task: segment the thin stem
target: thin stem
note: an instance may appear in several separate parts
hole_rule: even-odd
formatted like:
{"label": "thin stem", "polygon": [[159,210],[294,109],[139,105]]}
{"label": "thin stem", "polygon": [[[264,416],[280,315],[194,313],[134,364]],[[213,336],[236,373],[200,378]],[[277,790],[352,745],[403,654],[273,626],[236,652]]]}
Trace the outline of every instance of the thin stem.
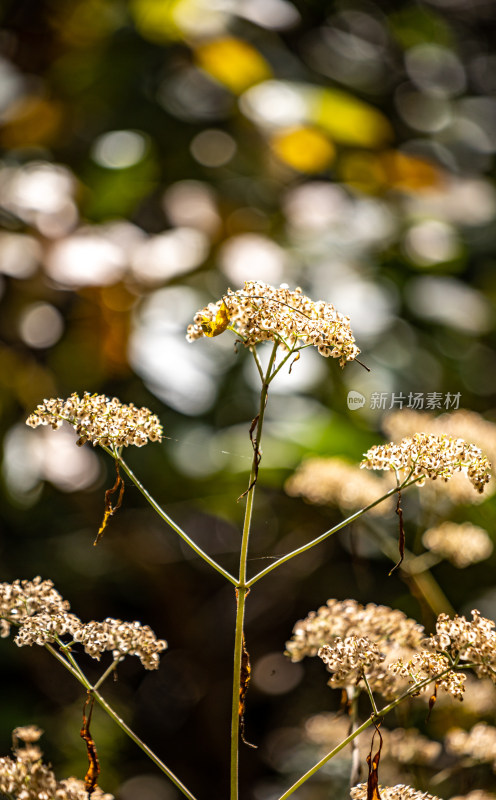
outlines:
{"label": "thin stem", "polygon": [[[389,497],[397,493],[398,487],[395,487],[379,498],[336,525],[308,543],[278,559],[258,573],[247,582],[247,586],[250,587],[267,574],[292,558],[312,548],[343,528],[356,520],[369,510],[377,505]],[[404,483],[398,488],[405,489],[421,480],[423,476],[420,476],[415,479],[408,482],[409,478],[406,478]]]}
{"label": "thin stem", "polygon": [[161,760],[134,732],[122,719],[114,710],[98,691],[96,687],[101,684],[103,677],[108,675],[109,670],[106,671],[98,683],[94,686],[89,681],[71,654],[66,651],[66,657],[62,656],[56,649],[49,644],[45,644],[45,648],[76,678],[120,728],[176,786],[182,793],[186,797],[190,800],[196,800],[195,796],[187,788],[177,777]]}
{"label": "thin stem", "polygon": [[[346,692],[348,698],[350,723],[349,730],[349,736],[353,733],[358,726],[358,701],[360,693],[358,687],[347,687]],[[351,743],[352,754],[351,759],[350,782],[350,787],[356,785],[359,781],[361,768],[359,748],[357,737]]]}
{"label": "thin stem", "polygon": [[377,717],[379,713],[376,705],[374,697],[367,678],[365,674],[363,674],[363,681],[364,681],[367,693],[372,706],[373,712],[375,717]]}
{"label": "thin stem", "polygon": [[[231,727],[230,792],[230,800],[237,800],[238,796],[240,721],[240,692],[241,670],[244,645],[244,621],[246,597],[249,591],[246,581],[246,569],[255,491],[261,452],[260,447],[269,383],[277,351],[278,343],[273,346],[266,372],[263,376],[258,417],[256,424],[256,434],[252,441],[253,449],[253,457],[247,493],[240,554],[239,578],[236,587],[236,596],[237,606],[235,632]],[[258,366],[261,367],[254,347],[252,353]]]}
{"label": "thin stem", "polygon": [[278,800],[286,800],[292,794],[329,761],[363,732],[369,727],[376,722],[378,718],[382,718],[399,705],[402,701],[416,693],[431,682],[440,680],[451,671],[450,666],[438,675],[429,677],[412,686],[398,698],[390,703],[379,711],[378,714],[373,714],[363,723],[358,727],[345,739],[318,762],[291,786]]}
{"label": "thin stem", "polygon": [[198,555],[231,583],[236,586],[236,579],[224,569],[188,536],[158,504],[141,483],[119,453],[101,444],[103,449],[117,461],[122,467],[124,471],[156,512],[194,551]]}
{"label": "thin stem", "polygon": [[312,345],[304,345],[299,347],[293,347],[289,348],[288,347],[289,351],[276,368],[271,376],[270,381],[272,381],[282,368],[293,355],[297,354],[300,350]]}
{"label": "thin stem", "polygon": [[262,384],[263,385],[265,378],[262,365],[261,363],[255,346],[254,346],[250,348],[250,352],[251,352],[255,361],[257,368]]}
{"label": "thin stem", "polygon": [[101,687],[108,677],[115,672],[119,663],[123,660],[123,656],[119,659],[115,659],[109,666],[98,680],[94,685],[94,689],[97,690]]}

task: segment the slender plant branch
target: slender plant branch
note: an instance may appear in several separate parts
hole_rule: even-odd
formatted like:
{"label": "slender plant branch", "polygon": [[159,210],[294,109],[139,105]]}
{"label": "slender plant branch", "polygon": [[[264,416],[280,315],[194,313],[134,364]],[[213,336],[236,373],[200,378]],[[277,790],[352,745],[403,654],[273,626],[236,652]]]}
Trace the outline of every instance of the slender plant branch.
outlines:
{"label": "slender plant branch", "polygon": [[363,679],[366,689],[375,717],[379,716],[379,714],[373,694],[369,682],[364,672]]}
{"label": "slender plant branch", "polygon": [[[195,796],[188,789],[164,763],[137,735],[121,718],[98,691],[97,686],[101,685],[103,678],[108,677],[109,671],[108,669],[96,684],[92,685],[79,666],[72,655],[67,650],[65,656],[61,655],[51,644],[45,644],[45,649],[58,660],[95,699],[102,708],[121,729],[175,785],[188,800],[196,800]],[[114,664],[110,667],[115,668]]]}
{"label": "slender plant branch", "polygon": [[307,347],[312,346],[312,344],[308,344],[302,345],[298,347],[290,347],[284,342],[289,351],[276,368],[271,376],[271,382],[279,372],[291,357],[298,353]]}
{"label": "slender plant branch", "polygon": [[250,348],[250,352],[251,352],[255,361],[257,368],[262,384],[263,385],[265,378],[262,365],[255,346],[254,346]]}
{"label": "slender plant branch", "polygon": [[[349,707],[349,716],[350,720],[349,735],[353,733],[358,726],[358,702],[360,694],[358,687],[355,686],[351,687],[347,687],[346,691]],[[360,756],[358,744],[358,739],[354,739],[351,744],[352,753],[351,758],[350,781],[350,787],[355,785],[360,780]]]}
{"label": "slender plant branch", "polygon": [[[350,516],[308,543],[281,557],[248,580],[247,586],[250,587],[263,577],[292,558],[312,548],[343,528],[358,519],[369,510],[393,495],[397,493],[399,487],[395,487],[365,507]],[[400,487],[401,490],[405,489],[421,480],[425,476],[420,476],[410,481],[410,474]]]}
{"label": "slender plant branch", "polygon": [[407,698],[417,693],[431,682],[440,680],[452,670],[451,665],[436,676],[431,676],[413,685],[399,697],[381,709],[376,714],[375,712],[363,723],[359,726],[344,740],[326,755],[301,777],[285,792],[277,800],[286,800],[311,777],[327,763],[331,759],[374,723],[388,714],[402,702]]}
{"label": "slender plant branch", "polygon": [[[255,436],[252,441],[253,449],[253,457],[247,493],[240,554],[239,578],[236,587],[236,598],[237,606],[235,632],[231,726],[230,800],[238,800],[239,773],[240,708],[240,689],[242,660],[244,647],[244,619],[246,598],[249,591],[246,581],[246,572],[250,532],[257,476],[261,453],[260,449],[264,418],[271,373],[273,369],[279,342],[275,342],[271,354],[265,375],[263,375],[261,395]],[[254,347],[252,353],[258,366],[260,366]]]}
{"label": "slender plant branch", "polygon": [[183,531],[159,505],[140,482],[131,469],[123,459],[120,453],[111,449],[104,445],[100,445],[104,450],[116,460],[130,479],[161,518],[165,522],[193,549],[196,554],[212,567],[232,584],[236,586],[236,579],[213,559]]}

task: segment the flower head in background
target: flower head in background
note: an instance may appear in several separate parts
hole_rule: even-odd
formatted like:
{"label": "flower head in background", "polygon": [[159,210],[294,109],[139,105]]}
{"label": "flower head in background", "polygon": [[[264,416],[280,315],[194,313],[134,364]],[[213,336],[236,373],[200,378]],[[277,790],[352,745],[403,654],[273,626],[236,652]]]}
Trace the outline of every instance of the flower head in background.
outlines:
{"label": "flower head in background", "polygon": [[61,427],[64,421],[72,425],[80,437],[78,444],[89,442],[94,446],[121,447],[131,445],[141,447],[149,441],[161,441],[163,431],[157,416],[145,407],[138,408],[132,404],[124,405],[116,398],[110,399],[104,395],[91,395],[86,391],[81,398],[75,393],[65,400],[58,398],[44,400],[28,418],[26,423],[33,428],[43,425],[49,425],[55,430]]}
{"label": "flower head in background", "polygon": [[484,722],[478,722],[469,732],[459,728],[453,728],[446,734],[445,744],[447,752],[457,757],[468,757],[472,759],[476,762],[486,762],[492,764],[492,768],[496,773],[496,728]]}
{"label": "flower head in background", "polygon": [[[42,762],[42,753],[39,747],[34,744],[39,739],[43,732],[37,727],[32,725],[16,728],[13,732],[13,750],[14,758],[8,757],[0,757],[0,794],[24,800],[41,800],[41,798],[55,798],[59,800],[87,800],[88,792],[84,781],[73,777],[61,781],[57,780],[51,768]],[[93,800],[114,800],[114,796],[103,792],[100,788],[95,787],[92,793]]]}
{"label": "flower head in background", "polygon": [[460,439],[454,439],[446,435],[438,435],[422,433],[417,433],[405,438],[399,444],[392,443],[374,446],[367,451],[360,466],[366,469],[408,471],[413,481],[419,479],[418,484],[422,486],[426,478],[448,481],[455,472],[463,471],[478,492],[482,492],[490,477],[490,463],[479,448]]}
{"label": "flower head in background", "polygon": [[[399,784],[393,787],[379,786],[380,794],[382,800],[441,800],[441,798],[419,790],[417,790],[412,787],[403,784]],[[350,794],[351,800],[367,800],[368,795],[366,784],[361,784],[352,788]]]}
{"label": "flower head in background", "polygon": [[493,544],[488,534],[484,529],[469,522],[458,524],[449,521],[445,521],[439,525],[429,529],[423,534],[422,541],[425,547],[440,556],[447,559],[456,567],[462,568],[489,558],[493,550]]}
{"label": "flower head in background", "polygon": [[364,606],[351,599],[343,601],[331,599],[316,612],[311,612],[294,626],[292,639],[286,643],[286,653],[294,663],[301,660],[306,656],[319,656],[333,674],[329,681],[329,686],[336,688],[356,685],[365,674],[372,690],[380,693],[386,698],[392,698],[407,685],[404,677],[389,671],[388,664],[403,657],[409,659],[417,652],[424,637],[424,628],[400,611],[371,603]]}
{"label": "flower head in background", "polygon": [[246,347],[251,347],[260,342],[271,340],[286,349],[314,345],[321,355],[338,359],[341,366],[358,357],[359,351],[351,330],[349,318],[339,313],[332,304],[321,301],[314,302],[298,288],[292,291],[284,285],[276,288],[259,281],[246,281],[243,289],[234,292],[230,290],[218,301],[198,311],[187,331],[187,338],[190,342],[203,337],[213,337],[230,328],[239,335]]}
{"label": "flower head in background", "polygon": [[[316,458],[307,458],[300,464],[295,472],[286,482],[285,489],[290,496],[301,496],[309,503],[321,505],[336,504],[344,511],[359,509],[372,503],[394,487],[394,481],[388,480],[391,476],[381,477],[372,474],[361,472],[355,466],[340,458]],[[391,499],[387,500],[369,510],[372,515],[383,515],[391,506]]]}

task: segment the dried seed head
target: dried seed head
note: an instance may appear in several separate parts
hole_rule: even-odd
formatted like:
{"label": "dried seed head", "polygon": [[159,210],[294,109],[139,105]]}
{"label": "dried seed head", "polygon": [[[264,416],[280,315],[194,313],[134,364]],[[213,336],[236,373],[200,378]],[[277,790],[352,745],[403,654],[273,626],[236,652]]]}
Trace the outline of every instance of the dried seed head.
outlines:
{"label": "dried seed head", "polygon": [[264,341],[278,342],[281,347],[294,347],[298,345],[314,345],[321,355],[338,359],[341,366],[357,357],[359,353],[351,330],[349,318],[339,313],[332,304],[321,301],[315,302],[303,294],[300,288],[291,291],[285,285],[276,288],[259,281],[246,281],[243,289],[234,292],[230,290],[219,300],[198,311],[187,331],[187,338],[190,342],[205,336],[211,337],[220,334],[229,326],[239,334],[245,346],[250,347]]}
{"label": "dried seed head", "polygon": [[44,645],[67,635],[76,642],[83,644],[85,652],[92,657],[99,660],[103,652],[111,652],[115,660],[128,655],[137,655],[145,669],[156,669],[159,665],[159,654],[167,648],[166,640],[157,639],[150,627],[139,622],[127,622],[109,618],[102,622],[91,621],[85,625],[76,615],[69,613],[69,605],[53,587],[53,583],[49,580],[43,581],[37,576],[33,581],[17,580],[11,584],[5,583],[0,584],[0,615],[4,618],[9,634],[12,624],[18,628],[14,642],[19,646]]}
{"label": "dried seed head", "polygon": [[121,447],[131,445],[141,447],[149,441],[161,441],[163,431],[157,416],[145,407],[137,408],[133,404],[125,405],[116,398],[110,399],[103,395],[91,395],[86,391],[81,398],[75,393],[65,400],[58,398],[44,400],[28,418],[26,422],[29,426],[50,425],[55,431],[65,421],[72,425],[80,437],[78,444],[88,442],[109,447]]}
{"label": "dried seed head", "polygon": [[407,471],[413,479],[420,479],[417,485],[422,485],[426,478],[448,481],[456,471],[463,471],[477,491],[482,492],[490,477],[490,464],[479,448],[460,439],[454,439],[446,435],[437,435],[422,433],[418,433],[404,439],[398,444],[392,443],[372,447],[365,455],[360,467],[375,470],[388,470]]}
{"label": "dried seed head", "polygon": [[[406,785],[400,784],[393,787],[381,786],[378,787],[380,792],[381,800],[442,800],[440,798]],[[350,797],[353,800],[367,800],[367,784],[361,784],[351,788]]]}
{"label": "dried seed head", "polygon": [[341,601],[330,599],[327,604],[297,623],[293,630],[293,637],[286,645],[286,654],[294,661],[300,661],[306,656],[321,655],[333,674],[328,684],[334,688],[355,685],[365,673],[371,689],[378,692],[387,698],[392,698],[407,685],[406,678],[388,671],[388,664],[402,657],[409,658],[417,651],[424,636],[424,629],[413,620],[406,617],[401,611],[373,604],[364,606],[353,600]]}

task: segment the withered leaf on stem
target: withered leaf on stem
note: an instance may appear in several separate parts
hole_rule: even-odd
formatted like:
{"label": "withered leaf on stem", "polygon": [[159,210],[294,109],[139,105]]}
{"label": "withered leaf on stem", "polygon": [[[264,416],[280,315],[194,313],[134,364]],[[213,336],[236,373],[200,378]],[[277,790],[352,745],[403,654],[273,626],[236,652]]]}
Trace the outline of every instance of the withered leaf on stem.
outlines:
{"label": "withered leaf on stem", "polygon": [[[383,742],[383,739],[379,729],[381,722],[375,725],[375,730],[372,737],[370,753],[367,757],[367,762],[369,770],[367,785],[367,800],[381,800],[378,782],[378,770]],[[379,747],[375,755],[372,757],[374,739],[376,732],[379,736],[380,742]]]}
{"label": "withered leaf on stem", "polygon": [[398,488],[397,496],[398,494],[396,513],[399,519],[399,536],[398,545],[400,558],[393,568],[389,571],[389,576],[400,566],[404,558],[405,540],[405,534],[403,520],[403,514],[401,504],[401,493]]}
{"label": "withered leaf on stem", "polygon": [[[105,495],[105,507],[104,516],[96,538],[94,542],[94,546],[98,544],[102,537],[109,518],[111,516],[121,507],[122,503],[125,486],[124,482],[120,474],[118,462],[115,460],[116,474],[116,481],[111,489],[106,490]],[[114,507],[112,504],[112,496],[116,494],[118,492],[117,502]]]}
{"label": "withered leaf on stem", "polygon": [[[86,743],[89,766],[84,781],[85,787],[89,798],[93,792],[97,787],[97,781],[100,773],[100,769],[95,742],[91,736],[89,727],[90,725],[94,701],[94,698],[88,693],[83,709],[83,724],[80,732],[80,736]],[[90,707],[88,717],[86,717],[86,709],[89,703]]]}
{"label": "withered leaf on stem", "polygon": [[241,740],[248,746],[256,749],[257,745],[252,744],[245,739],[244,731],[245,731],[244,717],[246,706],[246,697],[251,677],[251,667],[249,654],[246,648],[244,633],[243,635],[242,644],[242,657],[240,675],[239,702],[239,708],[240,732]]}

